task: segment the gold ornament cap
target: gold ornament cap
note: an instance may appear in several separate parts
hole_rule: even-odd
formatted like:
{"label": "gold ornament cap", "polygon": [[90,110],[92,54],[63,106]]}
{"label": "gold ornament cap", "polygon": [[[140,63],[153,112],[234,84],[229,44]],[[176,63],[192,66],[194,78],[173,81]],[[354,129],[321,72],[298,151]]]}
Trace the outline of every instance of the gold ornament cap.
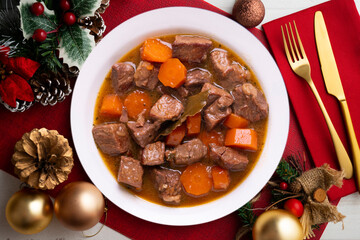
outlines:
{"label": "gold ornament cap", "polygon": [[276,209],[274,210],[270,210],[263,213],[258,217],[254,225],[252,232],[254,240],[302,240],[304,236],[302,227],[299,220],[294,215],[287,211],[280,209]]}

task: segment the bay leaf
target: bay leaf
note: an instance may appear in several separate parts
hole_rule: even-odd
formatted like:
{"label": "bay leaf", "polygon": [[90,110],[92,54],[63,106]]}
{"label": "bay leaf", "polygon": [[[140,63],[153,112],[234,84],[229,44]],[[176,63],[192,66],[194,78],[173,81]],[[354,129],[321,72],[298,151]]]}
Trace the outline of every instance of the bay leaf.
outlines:
{"label": "bay leaf", "polygon": [[156,138],[157,139],[161,136],[165,136],[169,134],[176,128],[182,124],[189,116],[193,116],[198,113],[205,107],[206,103],[209,93],[208,91],[205,91],[188,97],[186,105],[183,113],[180,118],[177,121],[173,122],[163,129]]}

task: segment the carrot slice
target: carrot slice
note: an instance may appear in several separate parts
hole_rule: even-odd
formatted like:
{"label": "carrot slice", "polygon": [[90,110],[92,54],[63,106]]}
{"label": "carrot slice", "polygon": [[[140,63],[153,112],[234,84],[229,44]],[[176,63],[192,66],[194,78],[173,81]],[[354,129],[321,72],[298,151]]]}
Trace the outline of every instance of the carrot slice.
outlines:
{"label": "carrot slice", "polygon": [[183,172],[180,178],[180,180],[184,188],[187,193],[193,196],[201,196],[207,194],[212,188],[212,181],[209,173],[206,166],[199,162],[198,162],[188,166],[187,167]]}
{"label": "carrot slice", "polygon": [[226,132],[225,141],[225,146],[236,147],[249,150],[257,150],[257,134],[255,130],[251,129],[247,129],[233,128],[234,129],[230,129]]}
{"label": "carrot slice", "polygon": [[200,133],[201,125],[201,113],[198,113],[193,116],[191,116],[187,117],[186,121],[187,131],[187,135],[191,136],[196,135]]}
{"label": "carrot slice", "polygon": [[230,183],[230,180],[229,171],[218,166],[214,166],[211,170],[212,180],[213,178],[213,188],[216,190],[226,190],[228,187]]}
{"label": "carrot slice", "polygon": [[199,137],[200,140],[208,147],[208,146],[210,143],[214,143],[218,145],[223,145],[224,141],[224,140],[223,136],[221,132],[218,132],[214,130],[213,130],[209,132],[205,131],[201,131],[198,137]]}
{"label": "carrot slice", "polygon": [[187,71],[185,66],[181,63],[179,59],[175,58],[171,58],[167,60],[160,66],[160,67],[158,75],[159,80],[163,83],[164,86],[168,86],[174,88],[176,88],[180,86],[185,82]]}
{"label": "carrot slice", "polygon": [[136,119],[139,114],[143,111],[145,110],[145,112],[146,116],[149,112],[151,107],[151,99],[149,95],[146,92],[138,90],[135,90],[135,91],[131,93],[126,97],[124,101],[124,105],[127,111],[129,117],[133,119]]}
{"label": "carrot slice", "polygon": [[152,62],[164,62],[168,59],[172,57],[172,49],[157,39],[149,39],[144,42],[144,43],[142,47],[141,54],[141,59],[144,60]]}
{"label": "carrot slice", "polygon": [[223,124],[227,127],[230,128],[244,128],[248,127],[249,121],[246,119],[240,116],[236,115],[232,113],[231,113],[224,122]]}
{"label": "carrot slice", "polygon": [[120,97],[115,94],[108,94],[103,97],[102,103],[100,109],[100,115],[106,117],[117,117],[121,116],[122,112],[122,109],[123,105],[121,100]]}
{"label": "carrot slice", "polygon": [[165,143],[167,146],[171,146],[174,147],[180,144],[185,136],[186,134],[186,126],[183,124],[173,130],[170,134],[166,136]]}

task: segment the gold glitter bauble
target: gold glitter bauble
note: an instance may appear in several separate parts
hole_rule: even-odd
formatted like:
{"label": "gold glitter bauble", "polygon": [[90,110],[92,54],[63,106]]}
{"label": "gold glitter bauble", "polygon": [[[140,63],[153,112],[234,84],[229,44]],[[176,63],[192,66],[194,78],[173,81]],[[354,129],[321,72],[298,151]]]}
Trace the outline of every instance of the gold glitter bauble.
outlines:
{"label": "gold glitter bauble", "polygon": [[16,192],[9,200],[6,206],[6,218],[11,227],[18,232],[24,234],[33,234],[37,233],[41,231],[47,227],[51,221],[53,216],[53,205],[51,200],[47,194],[40,192],[36,190],[30,189],[25,188],[20,191]]}
{"label": "gold glitter bauble", "polygon": [[265,14],[265,8],[261,0],[237,0],[234,5],[232,14],[235,20],[239,23],[245,27],[250,28],[254,27],[260,24],[264,18]]}
{"label": "gold glitter bauble", "polygon": [[258,217],[254,225],[252,232],[254,240],[303,240],[303,230],[301,225],[298,219],[292,214],[284,210],[280,209],[270,210],[263,213]]}
{"label": "gold glitter bauble", "polygon": [[54,208],[56,216],[62,224],[70,229],[80,231],[89,229],[98,223],[102,216],[104,212],[105,208],[105,202],[103,196],[99,190],[92,184],[87,182],[80,181],[78,182],[73,182],[65,186],[60,192],[55,199]]}

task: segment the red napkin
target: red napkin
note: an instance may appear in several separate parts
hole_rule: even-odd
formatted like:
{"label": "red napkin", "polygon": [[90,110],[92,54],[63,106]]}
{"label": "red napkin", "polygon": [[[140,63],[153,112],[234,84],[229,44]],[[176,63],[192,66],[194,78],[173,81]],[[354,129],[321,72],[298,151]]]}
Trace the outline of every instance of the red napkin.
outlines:
{"label": "red napkin", "polygon": [[[285,55],[280,26],[291,21],[295,20],[307,56],[311,66],[311,74],[314,82],[335,127],[351,158],[345,126],[339,104],[335,98],[327,93],[321,72],[315,43],[314,30],[314,13],[319,10],[323,13],[336,60],[349,108],[356,134],[360,141],[360,110],[357,105],[360,101],[360,69],[359,65],[360,57],[360,18],[353,0],[333,0],[290,15],[273,21],[263,25],[267,38],[276,60],[284,78],[290,99],[293,106],[312,157],[316,166],[320,166],[325,163],[329,163],[331,167],[339,169],[337,159],[331,138],[324,118],[313,94],[306,81],[300,78],[293,73],[288,63]],[[353,178],[349,180],[345,180],[342,188],[333,187],[329,190],[328,195],[330,199],[336,199],[347,195],[356,191],[355,182]]]}

